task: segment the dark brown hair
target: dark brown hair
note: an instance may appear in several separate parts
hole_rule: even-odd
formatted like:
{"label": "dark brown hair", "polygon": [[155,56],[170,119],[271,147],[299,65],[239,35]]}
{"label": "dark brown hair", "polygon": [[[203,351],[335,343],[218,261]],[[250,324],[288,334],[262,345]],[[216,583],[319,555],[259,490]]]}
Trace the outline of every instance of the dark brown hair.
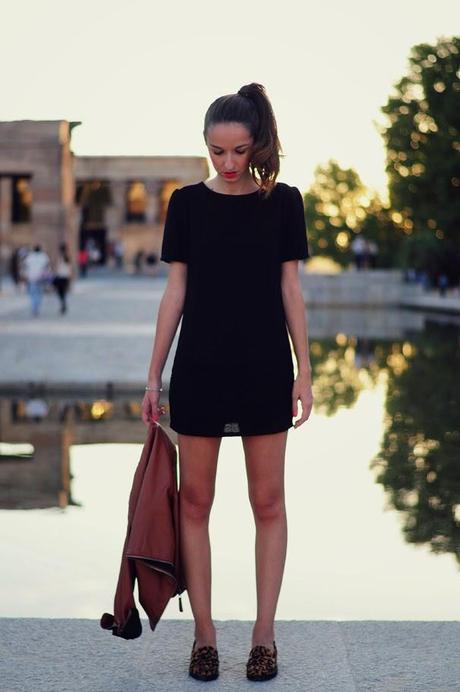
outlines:
{"label": "dark brown hair", "polygon": [[276,121],[271,104],[262,85],[258,83],[253,82],[241,87],[237,93],[221,96],[211,103],[205,115],[203,134],[206,142],[208,129],[214,125],[226,122],[235,122],[243,124],[249,131],[253,139],[252,154],[249,166],[252,178],[264,192],[266,198],[270,195],[275,185],[280,167],[281,145],[279,140]]}

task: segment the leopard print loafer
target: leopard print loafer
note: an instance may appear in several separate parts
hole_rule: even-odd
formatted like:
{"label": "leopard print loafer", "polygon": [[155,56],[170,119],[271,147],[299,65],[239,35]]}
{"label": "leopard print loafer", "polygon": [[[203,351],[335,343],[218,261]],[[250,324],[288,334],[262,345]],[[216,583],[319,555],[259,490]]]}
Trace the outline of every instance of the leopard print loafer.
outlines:
{"label": "leopard print loafer", "polygon": [[273,642],[273,651],[262,645],[254,646],[250,652],[246,668],[247,668],[247,679],[254,681],[261,681],[268,680],[276,676],[278,672],[277,661],[277,648],[274,640]]}
{"label": "leopard print loafer", "polygon": [[219,674],[219,661],[217,649],[211,646],[205,646],[195,649],[196,639],[193,644],[190,661],[189,670],[189,675],[197,680],[206,681],[215,680]]}

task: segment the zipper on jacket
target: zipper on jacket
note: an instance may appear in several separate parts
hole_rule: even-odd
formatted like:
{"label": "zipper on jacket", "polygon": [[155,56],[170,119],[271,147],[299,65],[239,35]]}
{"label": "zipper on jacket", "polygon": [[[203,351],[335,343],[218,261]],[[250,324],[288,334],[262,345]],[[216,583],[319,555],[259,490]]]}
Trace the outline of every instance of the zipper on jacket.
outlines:
{"label": "zipper on jacket", "polygon": [[183,610],[181,597],[180,594],[178,598],[179,602],[179,611],[182,612],[183,612]]}

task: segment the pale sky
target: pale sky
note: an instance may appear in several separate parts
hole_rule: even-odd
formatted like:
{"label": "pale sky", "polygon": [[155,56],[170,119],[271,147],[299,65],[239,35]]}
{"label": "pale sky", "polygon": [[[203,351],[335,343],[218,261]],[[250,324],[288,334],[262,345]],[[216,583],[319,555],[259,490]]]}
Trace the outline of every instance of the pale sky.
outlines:
{"label": "pale sky", "polygon": [[379,108],[385,103],[393,85],[405,73],[411,46],[460,33],[460,3],[456,0],[392,0],[377,3],[361,0],[302,1],[298,0],[167,1],[147,0],[81,0],[77,3],[61,0],[15,3],[0,0],[1,120],[60,119],[83,121],[73,134],[73,151],[78,155],[208,155],[201,132],[205,110],[220,95],[236,92],[241,85],[254,81],[264,84],[276,115],[281,143],[285,154],[279,179],[307,190],[316,166],[334,158],[344,167],[353,166],[368,186],[385,190],[384,150],[374,122],[383,120]]}

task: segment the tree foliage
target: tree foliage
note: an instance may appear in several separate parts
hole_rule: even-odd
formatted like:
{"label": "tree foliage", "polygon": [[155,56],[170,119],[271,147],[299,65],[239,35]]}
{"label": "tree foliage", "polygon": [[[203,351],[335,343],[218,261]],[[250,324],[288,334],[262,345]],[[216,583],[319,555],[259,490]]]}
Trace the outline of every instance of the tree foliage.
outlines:
{"label": "tree foliage", "polygon": [[353,256],[350,246],[355,236],[361,233],[368,239],[376,242],[379,249],[378,267],[390,267],[396,263],[403,234],[395,228],[389,211],[377,194],[366,187],[355,170],[341,168],[337,161],[331,159],[327,164],[316,168],[314,182],[304,197],[305,214],[312,255],[321,255],[331,257],[341,265],[346,266],[352,262]]}
{"label": "tree foliage", "polygon": [[405,262],[426,271],[435,279],[440,272],[447,273],[452,283],[457,283],[460,264],[459,242],[460,232],[460,37],[438,39],[436,45],[422,44],[413,47],[409,59],[408,73],[395,85],[394,93],[381,109],[386,116],[387,125],[380,128],[387,150],[386,166],[393,219],[410,239],[406,246]]}

